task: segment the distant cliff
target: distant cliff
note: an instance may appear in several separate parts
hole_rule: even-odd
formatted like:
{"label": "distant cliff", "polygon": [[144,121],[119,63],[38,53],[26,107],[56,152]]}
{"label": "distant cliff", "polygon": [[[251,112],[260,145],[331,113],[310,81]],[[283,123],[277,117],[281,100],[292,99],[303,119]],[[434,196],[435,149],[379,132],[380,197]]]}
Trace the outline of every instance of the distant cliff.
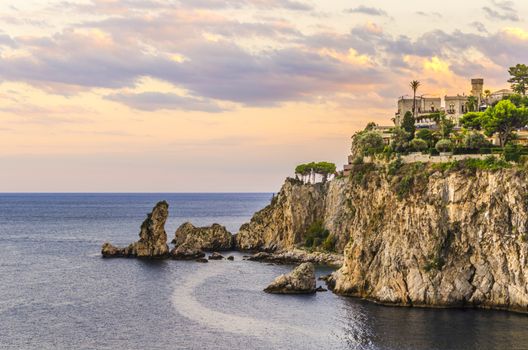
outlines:
{"label": "distant cliff", "polygon": [[344,252],[344,266],[333,275],[332,283],[336,293],[365,298],[383,303],[413,306],[470,306],[505,309],[528,312],[528,195],[527,176],[524,171],[509,169],[484,170],[472,167],[416,164],[401,165],[397,167],[362,164],[353,169],[351,177],[334,180],[326,184],[306,185],[294,180],[288,180],[269,206],[255,214],[251,222],[242,226],[236,240],[241,249],[287,250],[304,244],[310,227],[319,220],[335,239],[335,251]]}

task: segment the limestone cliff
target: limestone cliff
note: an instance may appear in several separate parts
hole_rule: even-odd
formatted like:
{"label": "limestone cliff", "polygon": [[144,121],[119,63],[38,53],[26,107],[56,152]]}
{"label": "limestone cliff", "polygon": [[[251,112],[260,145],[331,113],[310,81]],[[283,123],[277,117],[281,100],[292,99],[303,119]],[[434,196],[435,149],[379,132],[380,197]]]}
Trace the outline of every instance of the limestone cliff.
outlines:
{"label": "limestone cliff", "polygon": [[[324,220],[324,225],[332,232],[346,231],[342,218],[347,215],[343,212],[344,206],[341,202],[342,182],[333,182],[324,184],[306,185],[299,181],[292,179],[287,179],[280,191],[272,200],[271,204],[255,214],[249,223],[242,225],[235,239],[237,248],[243,250],[283,251],[292,249],[298,245],[302,245],[309,227],[316,222]],[[342,251],[346,243],[346,238],[338,234],[335,245],[338,251]]]}
{"label": "limestone cliff", "polygon": [[289,179],[272,203],[241,228],[236,242],[243,248],[260,248],[289,249],[304,242],[307,227],[316,220],[321,220],[336,240],[336,248],[339,252],[344,247],[344,265],[333,275],[332,284],[336,293],[365,298],[383,303],[413,306],[469,306],[507,309],[528,313],[528,192],[526,173],[515,169],[489,170],[463,169],[446,170],[438,166],[409,164],[397,171],[388,171],[385,167],[365,164],[355,170],[350,178],[337,179],[327,184],[304,185]]}

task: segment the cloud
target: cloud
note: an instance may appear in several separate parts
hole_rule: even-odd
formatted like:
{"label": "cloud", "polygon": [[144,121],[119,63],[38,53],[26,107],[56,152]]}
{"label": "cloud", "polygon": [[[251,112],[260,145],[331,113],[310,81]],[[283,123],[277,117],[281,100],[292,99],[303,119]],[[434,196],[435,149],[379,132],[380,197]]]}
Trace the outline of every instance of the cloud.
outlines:
{"label": "cloud", "polygon": [[471,25],[472,26],[479,32],[482,33],[488,33],[488,31],[483,23],[476,21],[474,22],[472,22]]}
{"label": "cloud", "polygon": [[[419,74],[426,61],[436,56],[450,72],[466,76],[475,72],[492,69],[528,60],[525,48],[527,41],[521,30],[508,29],[492,33],[433,30],[415,38],[392,34],[379,25],[371,22],[353,27],[347,34],[324,29],[309,34],[300,32],[295,25],[288,21],[263,16],[256,20],[241,21],[221,12],[180,8],[178,10],[168,9],[155,14],[133,13],[127,16],[113,15],[78,23],[52,35],[7,37],[14,54],[0,56],[0,75],[4,80],[25,82],[45,90],[64,94],[97,88],[107,88],[107,98],[141,110],[175,109],[216,113],[223,110],[224,102],[235,103],[246,106],[277,106],[291,101],[314,102],[332,98],[336,93],[355,94],[368,88],[391,91],[394,86],[411,74]],[[187,98],[170,91],[159,92],[123,93],[123,88],[134,89],[143,77],[150,77],[186,92]],[[272,0],[252,1],[251,7],[278,4]],[[220,0],[197,0],[202,2],[211,1],[218,6],[227,6]],[[157,6],[157,1],[146,1],[141,6]],[[115,1],[97,0],[100,4],[115,5]],[[466,52],[472,52],[479,60],[470,57]],[[241,0],[237,0],[238,4],[250,4]],[[478,62],[486,58],[487,65]]]}
{"label": "cloud", "polygon": [[106,99],[113,101],[122,103],[132,108],[146,111],[169,110],[174,110],[197,111],[212,113],[217,113],[225,111],[227,109],[222,108],[215,102],[208,99],[181,96],[173,93],[149,92],[145,92],[143,93],[116,93],[105,96]]}
{"label": "cloud", "polygon": [[491,0],[491,7],[486,6],[482,8],[488,18],[492,20],[503,20],[516,22],[520,21],[520,17],[514,7],[514,3],[511,1],[501,1]]}
{"label": "cloud", "polygon": [[310,11],[314,8],[311,5],[301,1],[289,0],[181,0],[178,2],[182,5],[186,5],[195,8],[205,8],[209,9],[228,8],[233,8],[254,7],[267,9],[282,8],[294,11]]}
{"label": "cloud", "polygon": [[425,17],[442,18],[443,17],[441,13],[435,12],[431,12],[417,11],[416,14]]}
{"label": "cloud", "polygon": [[369,15],[374,16],[387,16],[387,13],[383,10],[379,8],[364,6],[366,5],[360,5],[360,6],[353,8],[352,8],[345,10],[345,12],[350,13],[357,13]]}

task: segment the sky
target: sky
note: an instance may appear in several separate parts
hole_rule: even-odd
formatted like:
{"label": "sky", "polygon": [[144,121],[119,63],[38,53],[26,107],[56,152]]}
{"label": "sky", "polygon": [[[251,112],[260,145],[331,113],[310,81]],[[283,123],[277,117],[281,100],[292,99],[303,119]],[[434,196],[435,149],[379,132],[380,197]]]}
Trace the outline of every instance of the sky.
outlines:
{"label": "sky", "polygon": [[469,93],[471,77],[484,78],[488,90],[508,89],[508,66],[528,62],[528,1],[477,0],[409,1],[281,0],[39,0],[10,1],[0,0],[0,192],[276,192],[298,163],[313,161],[331,161],[342,167],[349,152],[351,135],[370,121],[390,126],[398,97],[410,94],[409,81],[421,80],[420,94],[442,95]]}

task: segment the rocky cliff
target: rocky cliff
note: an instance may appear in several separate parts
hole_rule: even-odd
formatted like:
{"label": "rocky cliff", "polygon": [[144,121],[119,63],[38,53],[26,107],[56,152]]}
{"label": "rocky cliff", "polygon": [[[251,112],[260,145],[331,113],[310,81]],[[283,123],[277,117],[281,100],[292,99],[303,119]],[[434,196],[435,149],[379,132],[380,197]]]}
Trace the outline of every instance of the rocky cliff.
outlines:
{"label": "rocky cliff", "polygon": [[528,312],[528,197],[527,177],[526,172],[512,169],[481,170],[473,168],[456,167],[452,168],[440,165],[409,164],[394,168],[364,163],[353,170],[351,177],[338,179],[326,184],[306,185],[289,179],[270,205],[255,215],[251,222],[242,226],[237,238],[238,247],[249,249],[287,250],[304,243],[310,226],[319,220],[335,239],[335,250],[344,252],[344,264],[333,276],[331,283],[336,293],[370,299],[381,303],[414,306],[469,306],[504,309]]}
{"label": "rocky cliff", "polygon": [[249,223],[242,225],[235,239],[237,248],[243,250],[278,251],[291,250],[299,245],[303,245],[307,232],[314,223],[324,221],[324,225],[337,240],[334,244],[337,251],[342,251],[347,242],[346,236],[334,233],[347,232],[346,209],[343,195],[345,182],[337,181],[324,184],[320,183],[313,185],[305,185],[301,182],[293,179],[287,179],[280,191],[272,200],[271,204],[255,214]]}

